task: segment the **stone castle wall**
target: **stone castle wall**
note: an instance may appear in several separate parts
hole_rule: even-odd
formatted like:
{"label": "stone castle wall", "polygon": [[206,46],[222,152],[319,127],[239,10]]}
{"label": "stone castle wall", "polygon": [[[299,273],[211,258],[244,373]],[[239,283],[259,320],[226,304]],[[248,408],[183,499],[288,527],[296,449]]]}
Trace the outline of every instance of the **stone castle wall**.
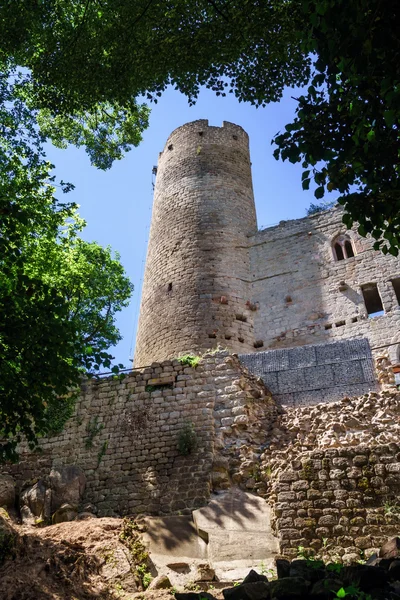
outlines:
{"label": "stone castle wall", "polygon": [[[393,387],[380,392],[371,391],[358,398],[346,398],[337,403],[289,408],[279,406],[261,380],[244,368],[237,356],[221,353],[205,356],[196,368],[182,365],[178,360],[155,363],[150,367],[133,372],[124,379],[102,379],[85,382],[75,415],[71,418],[62,434],[40,441],[40,452],[32,453],[22,447],[19,464],[3,466],[1,471],[13,474],[20,490],[24,482],[49,476],[51,467],[73,464],[81,468],[87,478],[83,504],[94,504],[100,516],[144,513],[151,514],[187,513],[209,501],[210,492],[236,486],[264,497],[273,507],[275,529],[283,554],[294,557],[299,545],[309,550],[327,551],[330,556],[358,556],[379,546],[383,537],[400,533],[400,515],[392,511],[400,490],[400,393]],[[179,454],[178,443],[180,433],[190,423],[196,432],[197,446],[190,455]]]}
{"label": "stone castle wall", "polygon": [[[227,354],[206,356],[196,368],[182,365],[178,360],[156,363],[140,371],[134,371],[123,379],[96,379],[87,381],[83,386],[76,412],[60,435],[40,440],[39,452],[32,453],[26,448],[21,449],[19,463],[0,469],[15,476],[19,487],[29,479],[48,476],[52,466],[72,464],[82,468],[87,480],[84,502],[95,505],[100,516],[146,513],[169,514],[201,506],[208,501],[211,488],[215,442],[223,433],[247,428],[249,422],[276,409],[270,395],[261,384],[248,383],[240,364],[227,362]],[[181,455],[178,448],[180,434],[188,424],[192,424],[197,440],[197,448],[188,456]],[[266,435],[272,419],[263,419]],[[251,390],[256,389],[255,398]]]}
{"label": "stone castle wall", "polygon": [[171,134],[159,158],[154,196],[153,211],[141,305],[134,365],[141,367],[149,364],[153,361],[176,357],[183,353],[204,351],[221,344],[234,351],[253,349],[253,312],[249,306],[250,296],[248,234],[256,230],[256,222],[247,134],[238,126],[224,122],[222,128],[208,126],[208,121],[200,120],[180,127]]}
{"label": "stone castle wall", "polygon": [[339,556],[346,561],[357,560],[377,550],[387,538],[400,533],[400,513],[398,505],[398,495],[400,491],[400,447],[398,443],[400,431],[400,392],[394,388],[379,392],[370,392],[358,398],[348,398],[339,402],[311,407],[289,408],[277,418],[268,448],[259,457],[260,482],[267,482],[269,500],[273,506],[276,518],[275,529],[280,541],[281,552],[293,558],[297,555],[298,547],[302,546],[309,552],[318,551],[333,559]]}
{"label": "stone castle wall", "polygon": [[239,355],[241,361],[250,372],[261,378],[279,404],[289,406],[316,404],[323,402],[333,402],[345,397],[358,396],[370,391],[379,389],[373,361],[370,347],[367,339],[356,339],[322,344],[305,346]]}
{"label": "stone castle wall", "polygon": [[[355,226],[348,232],[342,222],[343,209],[338,207],[306,218],[282,222],[276,226],[257,231],[250,162],[248,136],[239,126],[224,122],[223,127],[210,127],[205,119],[181,126],[171,134],[159,159],[154,196],[153,211],[141,305],[134,365],[139,367],[189,352],[199,353],[220,346],[241,354],[279,348],[288,348],[331,341],[364,337],[369,339],[373,352],[387,346],[393,362],[400,362],[400,259],[373,250],[374,239],[360,237]],[[361,286],[375,285],[385,312],[379,316],[369,318]],[[340,257],[334,252],[335,241],[348,241],[351,252]],[[397,280],[397,297],[392,280]]]}
{"label": "stone castle wall", "polygon": [[[86,479],[85,502],[95,505],[100,516],[124,515],[140,512],[156,512],[167,513],[204,504],[210,495],[209,483],[212,460],[214,429],[213,411],[208,405],[213,402],[213,391],[207,388],[207,377],[202,369],[196,370],[184,367],[176,361],[167,361],[160,365],[156,363],[140,372],[132,372],[121,381],[117,379],[93,379],[84,383],[75,416],[69,420],[65,429],[61,434],[40,442],[40,453],[22,452],[20,463],[10,466],[10,472],[17,478],[19,485],[33,477],[47,476],[52,465],[74,464],[83,469]],[[178,437],[187,423],[193,423],[196,432],[198,447],[193,455],[183,456],[178,453]]]}
{"label": "stone castle wall", "polygon": [[[257,304],[258,309],[254,314],[254,325],[256,340],[266,348],[287,348],[338,340],[363,337],[369,339],[372,350],[387,346],[393,361],[399,361],[400,327],[400,306],[391,280],[400,277],[400,259],[373,250],[373,239],[360,237],[355,227],[348,232],[342,222],[342,208],[337,208],[313,216],[281,223],[277,226],[258,232],[249,239],[253,282],[252,287],[252,302]],[[362,292],[361,285],[376,283],[384,308],[384,315],[368,318]],[[334,256],[332,243],[339,234],[346,234],[352,242],[355,256],[337,261]]]}

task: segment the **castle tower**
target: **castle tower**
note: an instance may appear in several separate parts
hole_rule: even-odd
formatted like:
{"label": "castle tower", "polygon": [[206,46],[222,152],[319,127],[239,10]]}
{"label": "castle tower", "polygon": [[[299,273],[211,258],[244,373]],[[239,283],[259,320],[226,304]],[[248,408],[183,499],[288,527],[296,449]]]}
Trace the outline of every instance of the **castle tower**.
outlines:
{"label": "castle tower", "polygon": [[159,156],[154,198],[152,219],[144,280],[135,355],[135,366],[139,367],[189,352],[199,353],[220,345],[234,352],[254,352],[253,313],[250,298],[251,281],[249,262],[248,235],[255,232],[257,227],[251,174],[248,135],[241,127],[224,121],[222,128],[209,126],[207,120],[198,120],[178,128],[171,134]]}

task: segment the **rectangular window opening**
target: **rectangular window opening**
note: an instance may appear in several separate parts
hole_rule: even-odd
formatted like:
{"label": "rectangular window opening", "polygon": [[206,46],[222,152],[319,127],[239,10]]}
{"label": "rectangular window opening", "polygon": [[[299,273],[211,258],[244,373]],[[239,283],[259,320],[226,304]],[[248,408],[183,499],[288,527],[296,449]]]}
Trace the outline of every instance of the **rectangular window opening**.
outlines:
{"label": "rectangular window opening", "polygon": [[345,325],[345,321],[343,320],[336,322],[335,325],[337,327],[341,327]]}
{"label": "rectangular window opening", "polygon": [[325,326],[325,330],[329,330],[332,329],[332,324],[326,324]]}
{"label": "rectangular window opening", "polygon": [[236,314],[236,320],[243,322],[247,322],[247,317],[241,314]]}
{"label": "rectangular window opening", "polygon": [[353,317],[351,320],[352,323],[356,323],[358,321],[358,317]]}
{"label": "rectangular window opening", "polygon": [[393,288],[394,289],[398,305],[400,306],[400,278],[396,278],[391,281]]}
{"label": "rectangular window opening", "polygon": [[369,317],[371,318],[383,315],[384,311],[382,301],[376,283],[372,283],[361,286],[361,290],[363,295],[365,306]]}

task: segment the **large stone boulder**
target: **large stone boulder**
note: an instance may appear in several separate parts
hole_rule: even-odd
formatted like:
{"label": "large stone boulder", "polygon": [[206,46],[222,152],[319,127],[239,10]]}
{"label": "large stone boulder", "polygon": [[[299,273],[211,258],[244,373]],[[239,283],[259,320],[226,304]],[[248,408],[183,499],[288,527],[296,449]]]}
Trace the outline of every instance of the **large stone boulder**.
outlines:
{"label": "large stone boulder", "polygon": [[380,558],[396,558],[400,557],[400,537],[395,537],[390,539],[380,548],[379,555]]}
{"label": "large stone boulder", "polygon": [[50,517],[50,490],[44,480],[38,480],[37,482],[23,486],[20,496],[20,506],[21,518],[23,523],[33,525],[48,521]]}
{"label": "large stone boulder", "polygon": [[13,508],[15,503],[15,482],[13,478],[9,475],[0,475],[0,507]]}
{"label": "large stone boulder", "polygon": [[0,508],[0,567],[6,559],[12,557],[14,553],[17,538],[17,534],[12,527],[11,522],[5,510]]}
{"label": "large stone boulder", "polygon": [[53,513],[52,518],[52,524],[57,524],[59,523],[72,521],[77,519],[78,515],[78,511],[76,506],[72,506],[69,504],[65,503]]}
{"label": "large stone boulder", "polygon": [[85,476],[82,470],[78,467],[74,465],[67,465],[69,466],[55,467],[52,468],[49,479],[51,492],[51,514],[55,513],[62,505],[67,504],[77,508],[82,500],[86,482]]}

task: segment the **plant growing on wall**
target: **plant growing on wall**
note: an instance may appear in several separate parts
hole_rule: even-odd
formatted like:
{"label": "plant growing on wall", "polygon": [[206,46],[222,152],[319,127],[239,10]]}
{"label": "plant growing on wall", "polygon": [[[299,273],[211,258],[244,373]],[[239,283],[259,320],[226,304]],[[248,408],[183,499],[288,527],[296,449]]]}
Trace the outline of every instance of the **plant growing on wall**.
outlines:
{"label": "plant growing on wall", "polygon": [[200,356],[193,355],[191,354],[187,354],[187,355],[180,356],[177,360],[179,361],[182,366],[188,366],[193,368],[197,367],[201,360]]}
{"label": "plant growing on wall", "polygon": [[180,454],[184,455],[188,455],[192,453],[196,450],[197,446],[197,435],[194,428],[194,424],[188,421],[180,431],[178,435],[178,449]]}

